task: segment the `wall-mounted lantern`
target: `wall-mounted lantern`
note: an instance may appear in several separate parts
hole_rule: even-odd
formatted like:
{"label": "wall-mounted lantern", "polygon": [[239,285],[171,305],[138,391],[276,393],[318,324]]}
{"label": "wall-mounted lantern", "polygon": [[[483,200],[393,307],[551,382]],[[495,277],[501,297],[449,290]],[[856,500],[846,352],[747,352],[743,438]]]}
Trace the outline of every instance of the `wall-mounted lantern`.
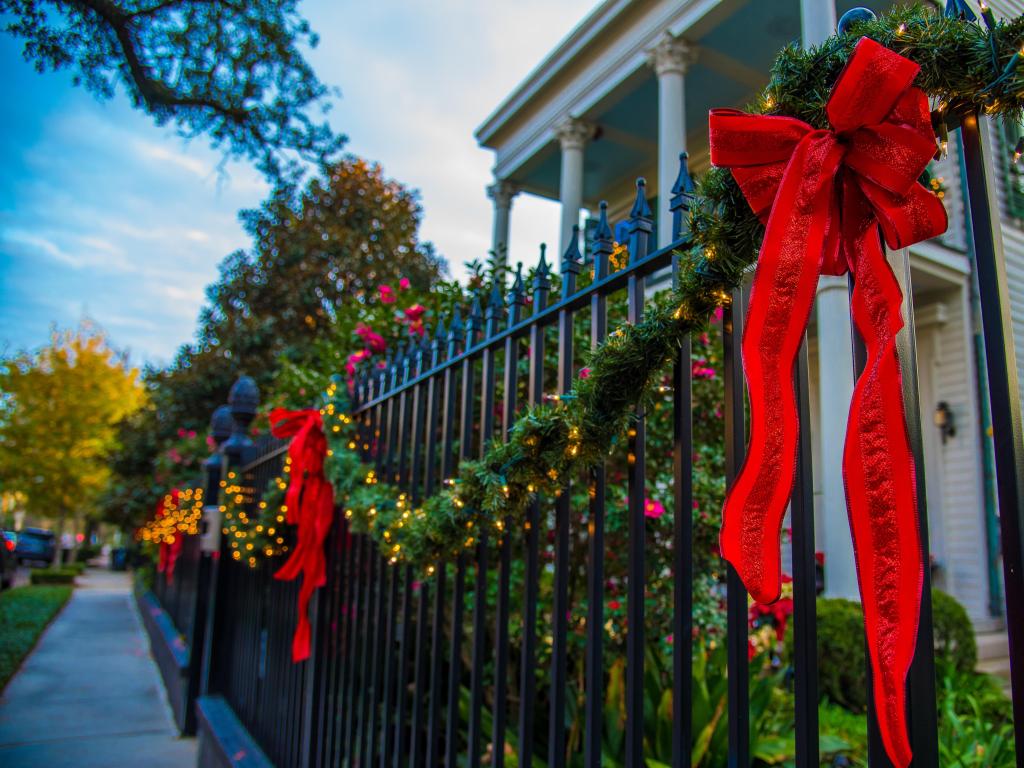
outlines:
{"label": "wall-mounted lantern", "polygon": [[954,437],[956,433],[955,419],[954,415],[946,401],[940,401],[937,405],[933,417],[935,426],[939,429],[942,439],[942,443],[945,444],[949,438]]}

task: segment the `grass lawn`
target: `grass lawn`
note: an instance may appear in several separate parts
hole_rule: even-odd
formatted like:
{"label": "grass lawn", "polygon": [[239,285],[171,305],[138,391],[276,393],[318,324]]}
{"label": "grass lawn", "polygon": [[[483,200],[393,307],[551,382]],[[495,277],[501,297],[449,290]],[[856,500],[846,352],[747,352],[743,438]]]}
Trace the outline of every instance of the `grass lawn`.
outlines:
{"label": "grass lawn", "polygon": [[42,632],[71,596],[72,587],[64,585],[32,585],[0,592],[0,692],[31,650]]}

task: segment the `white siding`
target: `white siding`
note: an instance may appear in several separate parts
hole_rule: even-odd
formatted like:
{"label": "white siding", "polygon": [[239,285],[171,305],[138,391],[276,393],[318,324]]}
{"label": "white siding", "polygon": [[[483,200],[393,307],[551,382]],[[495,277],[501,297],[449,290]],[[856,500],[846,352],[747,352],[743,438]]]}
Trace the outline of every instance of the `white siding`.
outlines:
{"label": "white siding", "polygon": [[[928,327],[918,328],[922,421],[925,434],[926,467],[934,474],[937,468],[939,477],[929,476],[929,524],[934,544],[933,553],[942,569],[938,584],[955,596],[965,607],[973,620],[986,620],[988,592],[980,443],[980,430],[966,290],[957,289],[928,297],[941,300],[944,310],[944,321]],[[955,418],[956,434],[943,445],[931,421],[931,415],[938,401],[947,402]],[[917,306],[916,311],[921,314],[923,307]]]}

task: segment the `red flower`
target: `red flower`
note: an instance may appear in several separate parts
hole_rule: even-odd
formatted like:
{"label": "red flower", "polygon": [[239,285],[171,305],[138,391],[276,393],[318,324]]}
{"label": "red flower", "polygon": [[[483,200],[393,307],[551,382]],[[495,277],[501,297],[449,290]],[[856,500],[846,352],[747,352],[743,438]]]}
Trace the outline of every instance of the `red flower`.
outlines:
{"label": "red flower", "polygon": [[371,355],[369,350],[364,349],[360,351],[353,353],[348,357],[346,365],[346,372],[350,378],[355,375],[356,366]]}
{"label": "red flower", "polygon": [[591,370],[588,366],[580,369],[579,374],[579,379],[588,379],[591,374]]}
{"label": "red flower", "polygon": [[619,610],[621,607],[621,603],[617,600],[612,600],[608,602],[608,608],[611,610]]}
{"label": "red flower", "polygon": [[650,498],[646,498],[644,504],[644,513],[646,517],[654,519],[660,518],[665,512],[665,508],[661,502]]}
{"label": "red flower", "polygon": [[355,331],[356,335],[360,337],[371,352],[382,352],[386,350],[387,344],[383,337],[375,332],[368,326],[362,323],[358,323]]}
{"label": "red flower", "polygon": [[396,296],[393,289],[389,285],[381,284],[378,289],[381,302],[385,304],[390,304],[396,302]]}
{"label": "red flower", "polygon": [[420,304],[415,304],[404,310],[404,316],[411,322],[419,322],[427,309]]}

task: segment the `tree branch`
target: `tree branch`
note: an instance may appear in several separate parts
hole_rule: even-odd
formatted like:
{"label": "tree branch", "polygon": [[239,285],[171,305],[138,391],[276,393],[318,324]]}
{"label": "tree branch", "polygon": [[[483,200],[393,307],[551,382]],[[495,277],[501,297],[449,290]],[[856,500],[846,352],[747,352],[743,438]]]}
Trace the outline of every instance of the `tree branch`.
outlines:
{"label": "tree branch", "polygon": [[[110,28],[117,41],[134,84],[146,106],[151,110],[156,107],[179,108],[188,107],[205,108],[237,123],[245,123],[249,118],[249,113],[241,107],[227,105],[210,98],[179,93],[162,81],[151,76],[149,67],[141,60],[132,32],[132,21],[141,14],[158,11],[157,6],[132,14],[109,0],[63,0],[69,4],[91,12]],[[161,5],[165,7],[179,3],[183,0],[166,0]]]}

